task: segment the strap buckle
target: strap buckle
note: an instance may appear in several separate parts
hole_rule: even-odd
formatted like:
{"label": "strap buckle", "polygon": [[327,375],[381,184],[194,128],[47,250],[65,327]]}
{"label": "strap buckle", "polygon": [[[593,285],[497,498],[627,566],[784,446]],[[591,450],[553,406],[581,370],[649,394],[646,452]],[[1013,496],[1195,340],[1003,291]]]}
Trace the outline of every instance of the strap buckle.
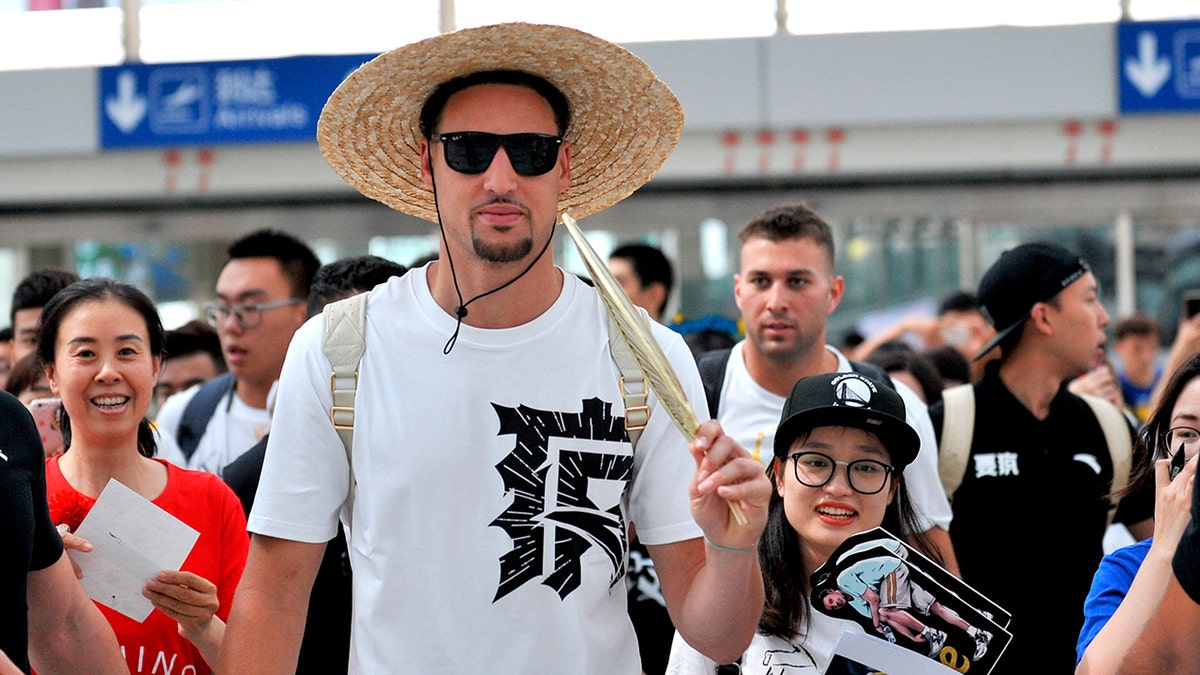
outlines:
{"label": "strap buckle", "polygon": [[[331,422],[336,431],[353,431],[354,427],[354,415],[355,409],[351,406],[330,406],[330,416]],[[343,419],[346,423],[339,423],[339,415],[344,415]]]}
{"label": "strap buckle", "polygon": [[[330,420],[335,429],[339,431],[354,431],[354,417],[355,409],[353,405],[335,405],[330,405]],[[348,389],[338,390],[337,383],[339,376],[337,372],[331,372],[330,381],[330,388],[334,401],[338,400],[339,391],[344,394],[349,393],[349,402],[353,403],[354,395],[358,387],[358,373],[356,369],[353,375],[353,386]],[[346,378],[351,377],[346,374]]]}
{"label": "strap buckle", "polygon": [[[631,392],[626,386],[625,376],[620,376],[619,385],[623,399],[626,403],[625,414],[625,427],[627,432],[633,431],[639,432],[645,429],[650,417],[650,407],[645,404],[648,388],[646,379],[641,379],[641,392]],[[640,401],[640,405],[628,405],[633,401]]]}

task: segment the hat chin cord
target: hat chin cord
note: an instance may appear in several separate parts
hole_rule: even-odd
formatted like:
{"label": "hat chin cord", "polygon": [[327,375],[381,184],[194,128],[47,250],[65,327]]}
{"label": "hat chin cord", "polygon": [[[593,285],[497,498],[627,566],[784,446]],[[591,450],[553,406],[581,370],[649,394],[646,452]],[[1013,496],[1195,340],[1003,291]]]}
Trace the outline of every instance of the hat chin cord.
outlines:
{"label": "hat chin cord", "polygon": [[436,178],[430,165],[430,174],[433,194],[438,223],[451,273],[452,279],[458,302],[453,312],[456,318],[456,323],[454,331],[443,349],[444,355],[449,355],[456,343],[459,335],[463,320],[468,314],[468,305],[482,298],[500,291],[510,286],[530,271],[545,253],[553,240],[554,229],[557,223],[553,223],[550,235],[540,251],[524,270],[505,283],[486,292],[479,294],[464,302],[457,278],[454,264],[440,212],[440,205],[436,185]]}

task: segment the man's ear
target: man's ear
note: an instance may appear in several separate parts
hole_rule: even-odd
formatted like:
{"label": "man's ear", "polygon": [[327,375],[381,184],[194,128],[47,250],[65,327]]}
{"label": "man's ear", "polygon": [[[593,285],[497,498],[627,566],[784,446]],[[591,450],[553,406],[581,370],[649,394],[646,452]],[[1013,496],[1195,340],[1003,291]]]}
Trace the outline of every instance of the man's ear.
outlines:
{"label": "man's ear", "polygon": [[571,184],[571,164],[572,148],[570,142],[564,140],[561,150],[562,156],[559,162],[559,167],[561,172],[560,179],[560,192],[565,192]]}
{"label": "man's ear", "polygon": [[1030,311],[1030,315],[1027,321],[1037,331],[1044,334],[1049,334],[1053,332],[1054,325],[1052,308],[1049,303],[1039,302],[1034,304]]}
{"label": "man's ear", "polygon": [[836,275],[831,279],[829,299],[827,306],[827,315],[831,315],[837,309],[844,294],[844,278],[840,275]]}
{"label": "man's ear", "polygon": [[647,303],[655,307],[663,307],[664,312],[668,294],[665,283],[659,282],[655,282],[646,287],[645,291],[651,294],[651,302]]}
{"label": "man's ear", "polygon": [[430,145],[427,139],[422,139],[420,145],[419,154],[420,152],[420,172],[423,183],[431,190],[433,190],[433,183],[430,153]]}

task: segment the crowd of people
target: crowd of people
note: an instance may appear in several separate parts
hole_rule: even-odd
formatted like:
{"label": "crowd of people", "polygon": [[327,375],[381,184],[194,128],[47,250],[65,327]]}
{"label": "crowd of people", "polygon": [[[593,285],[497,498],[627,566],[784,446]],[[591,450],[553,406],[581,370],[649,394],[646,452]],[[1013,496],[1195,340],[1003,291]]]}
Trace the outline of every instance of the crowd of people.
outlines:
{"label": "crowd of people", "polygon": [[[964,669],[990,651],[998,675],[1035,667],[1051,673],[1200,672],[1190,632],[1200,624],[1200,496],[1194,488],[1200,443],[1200,318],[1185,319],[1163,358],[1158,325],[1138,314],[1111,327],[1088,261],[1055,243],[1029,242],[1002,253],[974,288],[945,297],[935,317],[910,317],[851,346],[832,345],[826,326],[852,280],[837,274],[833,228],[806,204],[779,204],[749,218],[741,230],[734,295],[744,335],[681,335],[664,325],[676,274],[664,253],[643,243],[620,246],[608,259],[615,282],[646,315],[636,332],[657,345],[702,425],[681,436],[671,396],[645,387],[645,355],[629,357],[627,327],[609,315],[601,290],[556,266],[549,246],[563,213],[580,219],[618,202],[649,180],[674,147],[684,121],[675,95],[639,59],[614,44],[562,27],[504,24],[454,32],[387,52],[350,75],[324,108],[317,139],[332,169],[365,195],[439,226],[440,250],[411,268],[372,255],[321,263],[306,243],[284,232],[262,229],[233,241],[200,319],[165,331],[153,301],[134,285],[52,269],[34,271],[17,286],[0,355],[7,394],[0,394],[0,527],[13,543],[0,554],[0,673],[297,672],[824,673],[840,634],[863,626],[816,610],[853,608],[881,633],[899,632],[935,660]],[[78,530],[114,480],[199,533],[181,566],[158,571],[140,590],[153,609],[143,621],[86,594],[78,580],[95,548]],[[1011,613],[1004,643],[914,585],[903,605],[879,605],[880,583],[902,566],[880,558],[871,581],[822,588],[810,578],[847,540],[880,526]],[[931,616],[969,636],[970,652],[953,655]],[[1114,522],[1138,542],[1105,555],[1103,539]]]}

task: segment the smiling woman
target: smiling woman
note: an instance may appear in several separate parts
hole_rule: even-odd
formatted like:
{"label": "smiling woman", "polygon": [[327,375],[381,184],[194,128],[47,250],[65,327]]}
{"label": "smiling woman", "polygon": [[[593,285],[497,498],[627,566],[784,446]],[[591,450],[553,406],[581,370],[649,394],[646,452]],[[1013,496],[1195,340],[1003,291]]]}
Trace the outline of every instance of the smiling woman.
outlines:
{"label": "smiling woman", "polygon": [[[769,673],[779,657],[808,665],[816,672],[825,671],[834,643],[848,624],[811,610],[809,577],[848,537],[880,526],[911,542],[931,559],[940,559],[930,544],[921,536],[902,478],[904,468],[916,458],[919,441],[916,431],[905,421],[905,404],[898,393],[881,382],[856,373],[830,373],[802,378],[794,386],[784,406],[774,443],[774,458],[769,471],[776,488],[769,505],[768,522],[757,550],[767,597],[756,635],[741,662],[741,673]],[[667,672],[676,675],[712,675],[718,666],[688,646],[676,635]]]}
{"label": "smiling woman", "polygon": [[150,406],[163,355],[164,331],[152,301],[137,288],[106,279],[87,279],[68,286],[50,299],[41,316],[38,352],[53,392],[63,400],[60,417],[67,453],[47,460],[46,481],[51,517],[65,532],[64,543],[74,557],[86,555],[91,546],[68,532],[77,528],[109,482],[116,480],[201,533],[180,570],[163,570],[142,589],[157,610],[141,623],[106,607],[99,607],[123,646],[131,670],[138,671],[138,663],[163,661],[196,673],[209,673],[223,642],[225,619],[246,558],[248,544],[242,507],[233,492],[212,474],[182,470],[156,458],[155,434],[145,416]]}

